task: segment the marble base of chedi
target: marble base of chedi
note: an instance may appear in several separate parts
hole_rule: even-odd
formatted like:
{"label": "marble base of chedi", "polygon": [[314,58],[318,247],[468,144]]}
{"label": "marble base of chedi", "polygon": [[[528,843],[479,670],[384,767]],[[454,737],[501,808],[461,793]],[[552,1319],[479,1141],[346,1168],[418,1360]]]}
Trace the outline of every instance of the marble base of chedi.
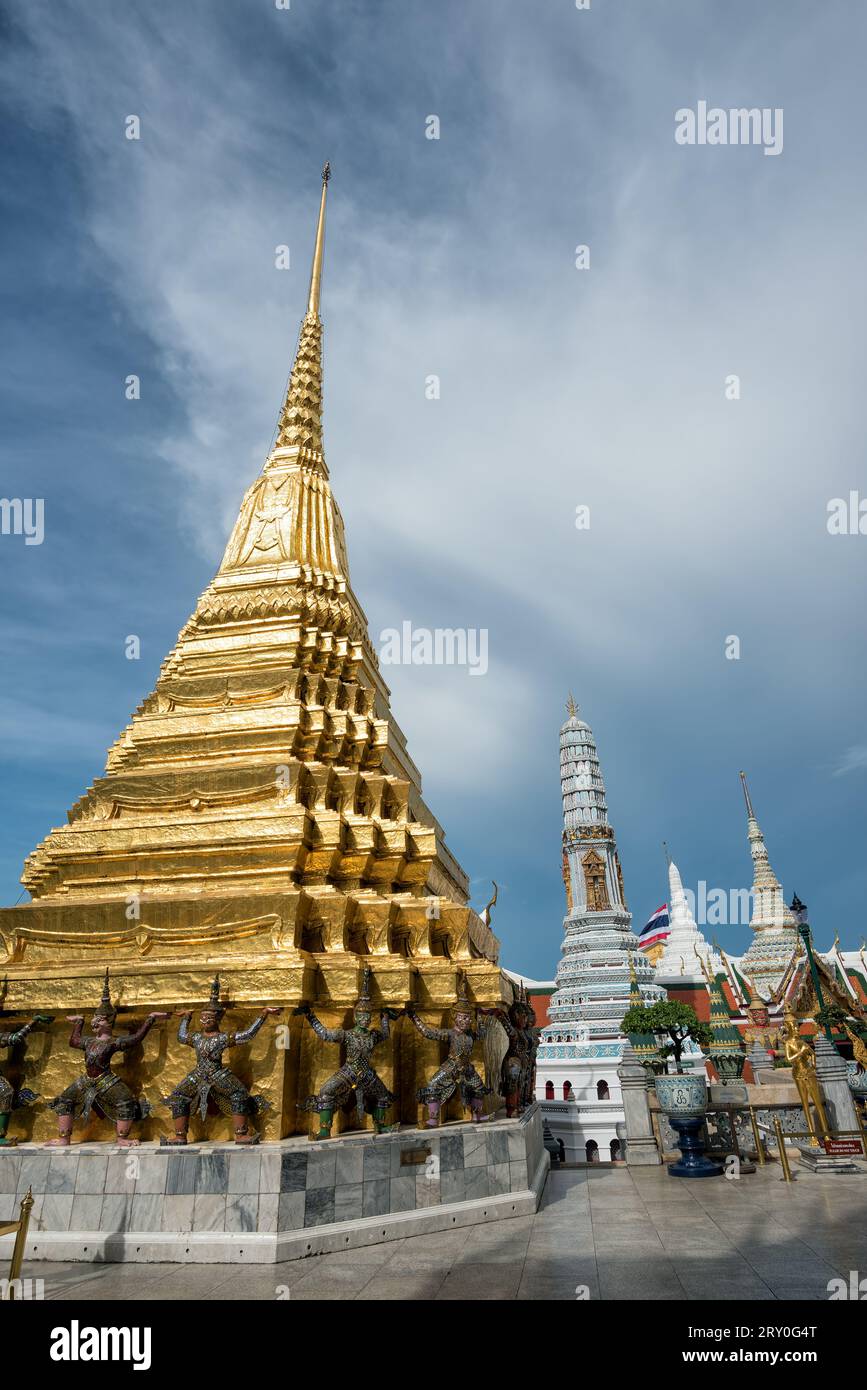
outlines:
{"label": "marble base of chedi", "polygon": [[28,1187],[35,1199],[25,1259],[97,1262],[270,1263],[533,1213],[538,1205],[550,1165],[543,1145],[540,1108],[536,1103],[519,1119],[445,1126],[436,1131],[412,1129],[381,1136],[358,1134],[314,1144],[300,1137],[241,1150],[226,1144],[197,1144],[181,1151],[147,1145],[133,1151],[88,1144],[53,1151],[27,1144],[0,1153],[0,1222],[11,1218]]}

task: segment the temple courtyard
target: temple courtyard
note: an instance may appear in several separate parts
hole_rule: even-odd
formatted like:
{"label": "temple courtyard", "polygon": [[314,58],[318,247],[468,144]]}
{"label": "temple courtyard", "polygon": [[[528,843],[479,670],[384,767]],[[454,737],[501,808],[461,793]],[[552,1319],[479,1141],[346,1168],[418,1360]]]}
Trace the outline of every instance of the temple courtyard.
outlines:
{"label": "temple courtyard", "polygon": [[817,1176],[795,1169],[795,1182],[784,1184],[778,1162],[737,1179],[678,1180],[662,1169],[599,1165],[551,1171],[537,1214],[275,1265],[83,1264],[29,1262],[23,1274],[44,1280],[44,1298],[51,1300],[275,1299],[332,1300],[576,1300],[829,1300],[837,1279],[849,1286],[851,1272],[867,1268],[867,1185],[863,1175]]}

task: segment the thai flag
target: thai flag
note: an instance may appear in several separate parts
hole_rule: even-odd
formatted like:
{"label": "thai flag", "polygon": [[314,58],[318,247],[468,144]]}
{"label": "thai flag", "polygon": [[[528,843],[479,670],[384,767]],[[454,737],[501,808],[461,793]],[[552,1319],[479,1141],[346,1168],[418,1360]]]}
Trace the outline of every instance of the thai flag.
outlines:
{"label": "thai flag", "polygon": [[666,939],[669,934],[669,916],[667,903],[664,903],[653,913],[641,932],[639,938],[639,949],[645,950],[651,946]]}

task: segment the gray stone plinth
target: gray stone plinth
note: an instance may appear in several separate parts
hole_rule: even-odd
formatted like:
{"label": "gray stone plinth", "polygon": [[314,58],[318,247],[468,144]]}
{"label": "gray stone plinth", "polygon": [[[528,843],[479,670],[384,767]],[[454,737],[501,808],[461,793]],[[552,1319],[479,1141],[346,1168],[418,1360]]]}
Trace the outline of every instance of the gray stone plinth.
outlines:
{"label": "gray stone plinth", "polygon": [[829,1174],[844,1174],[867,1173],[867,1167],[857,1156],[841,1155],[829,1155],[822,1149],[810,1147],[805,1144],[795,1145],[799,1152],[799,1167],[814,1173]]}
{"label": "gray stone plinth", "polygon": [[[647,1087],[647,1070],[640,1062],[631,1044],[627,1043],[624,1047],[618,1072],[621,1088],[626,1138],[626,1161],[629,1166],[658,1166],[662,1161],[653,1131],[650,1112],[649,1095]],[[620,1124],[616,1130],[620,1135]]]}
{"label": "gray stone plinth", "polygon": [[832,1043],[825,1037],[818,1035],[813,1042],[816,1061],[816,1075],[821,1088],[830,1125],[837,1132],[849,1133],[852,1137],[860,1134],[852,1092],[848,1082],[848,1075],[846,1063]]}
{"label": "gray stone plinth", "polygon": [[519,1119],[452,1125],[432,1131],[412,1129],[386,1135],[358,1134],[312,1144],[305,1136],[243,1149],[230,1144],[200,1144],[184,1149],[146,1145],[129,1151],[92,1143],[48,1152],[41,1146],[27,1143],[0,1153],[0,1206],[10,1208],[32,1186],[34,1201],[26,1258],[70,1261],[275,1262],[536,1212],[550,1162],[543,1146],[541,1112],[536,1103]]}

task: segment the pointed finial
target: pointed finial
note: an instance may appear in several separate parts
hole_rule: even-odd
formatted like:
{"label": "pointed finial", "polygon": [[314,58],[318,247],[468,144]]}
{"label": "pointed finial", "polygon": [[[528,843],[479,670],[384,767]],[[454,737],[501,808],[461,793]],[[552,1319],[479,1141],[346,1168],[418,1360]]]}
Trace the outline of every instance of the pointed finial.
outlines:
{"label": "pointed finial", "polygon": [[317,231],[311,273],[307,312],[308,317],[318,319],[319,315],[322,267],[324,250],[325,214],[327,189],[331,174],[330,163],[326,162],[322,172],[322,188]]}
{"label": "pointed finial", "polygon": [[745,772],[741,771],[739,774],[741,780],[748,816],[754,819],[754,811],[752,805]]}
{"label": "pointed finial", "polygon": [[572,693],[570,692],[566,707],[568,715],[572,718],[576,718],[578,715],[578,708],[574,700]]}
{"label": "pointed finial", "polygon": [[671,858],[666,841],[662,842],[667,865],[670,869],[672,861]]}

